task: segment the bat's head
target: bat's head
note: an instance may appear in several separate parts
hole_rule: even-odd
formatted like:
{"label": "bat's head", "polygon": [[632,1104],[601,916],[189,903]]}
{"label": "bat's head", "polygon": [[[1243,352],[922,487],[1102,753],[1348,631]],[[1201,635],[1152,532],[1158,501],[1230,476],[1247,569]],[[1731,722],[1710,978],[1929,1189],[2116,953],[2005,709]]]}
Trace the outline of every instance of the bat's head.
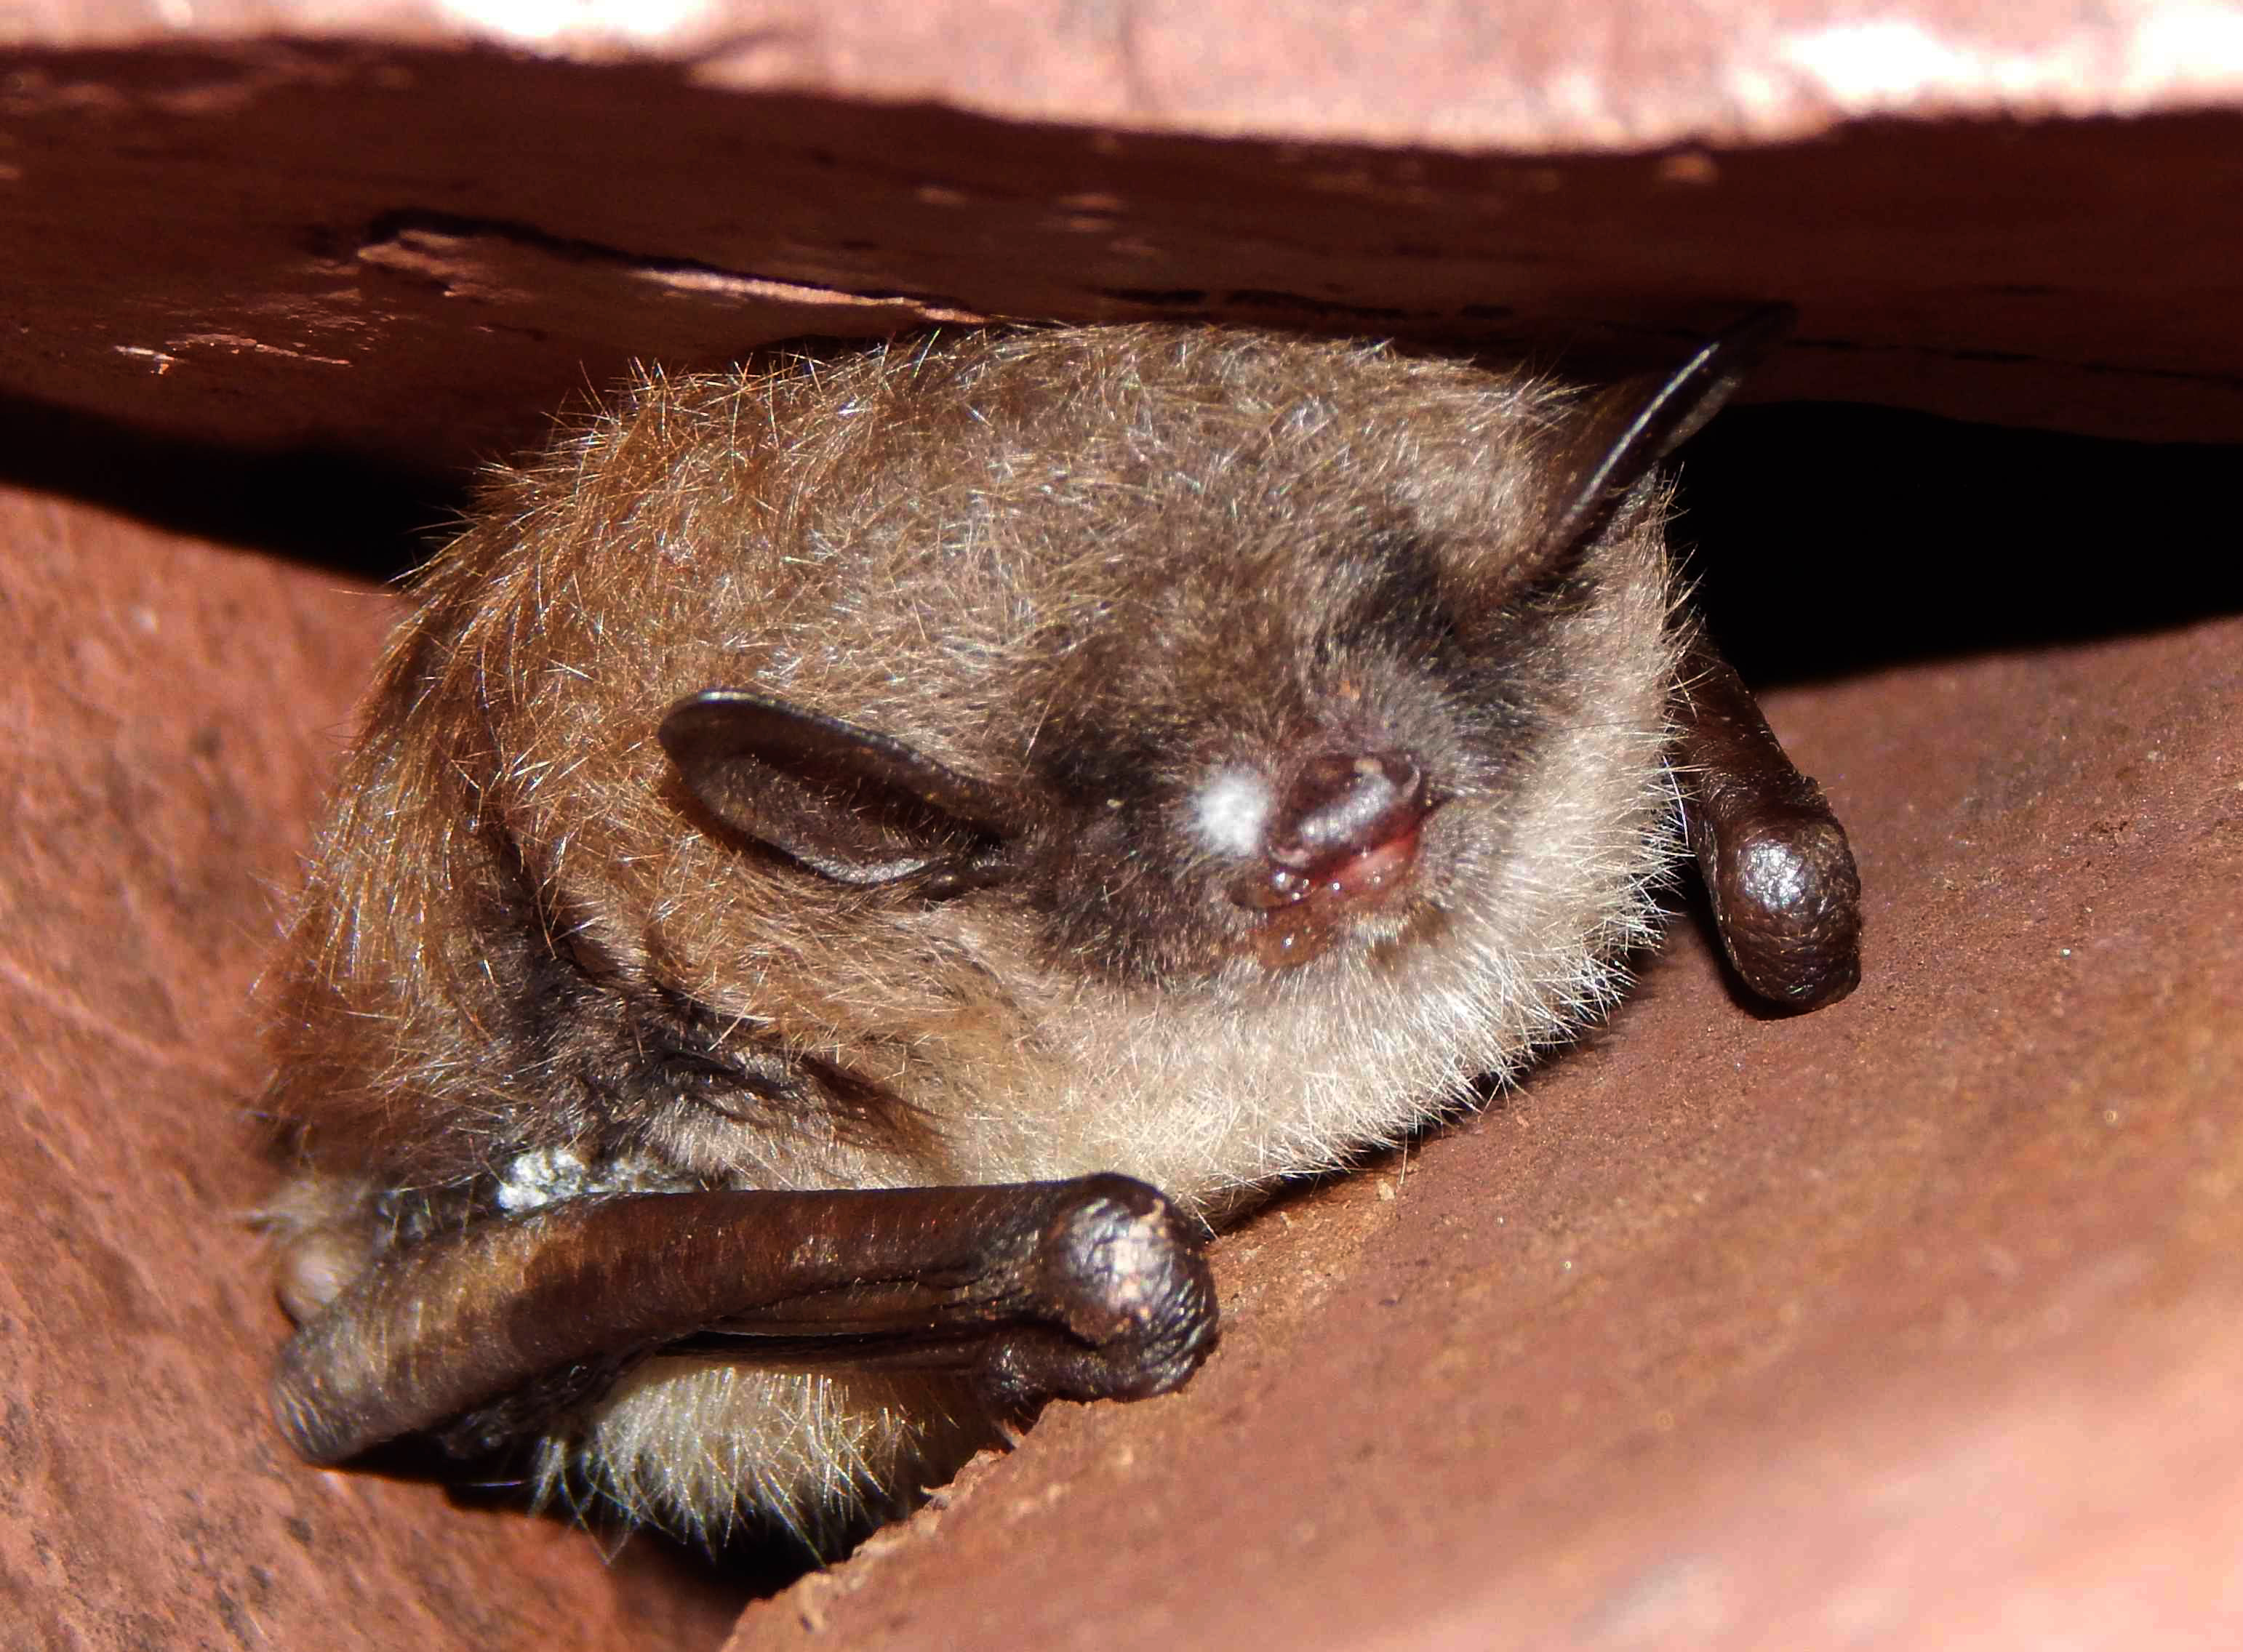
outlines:
{"label": "bat's head", "polygon": [[[1461,538],[1411,520],[1386,500],[1319,521],[1302,480],[1258,464],[1246,512],[1234,499],[1213,522],[1122,524],[1094,583],[1072,562],[1048,591],[1018,591],[1020,633],[992,643],[975,618],[901,663],[913,690],[865,721],[755,688],[711,687],[679,700],[661,723],[662,742],[697,802],[726,829],[818,877],[913,903],[960,903],[1012,912],[1042,969],[1173,991],[1271,978],[1329,958],[1330,970],[1445,933],[1455,910],[1492,900],[1532,903],[1526,883],[1565,881],[1550,855],[1582,862],[1643,838],[1641,777],[1657,761],[1666,673],[1664,567],[1641,520],[1582,557],[1530,566],[1497,521]],[[1548,819],[1561,800],[1569,816],[1613,816],[1602,832]],[[940,694],[953,670],[959,704]]]}
{"label": "bat's head", "polygon": [[[942,933],[1083,1033],[1088,1064],[1244,1092],[1347,1069],[1364,1093],[1448,1097],[1473,1072],[1502,1071],[1610,991],[1613,954],[1641,935],[1642,884],[1663,853],[1661,755],[1673,660],[1658,500],[1634,473],[1580,508],[1593,407],[1535,379],[1351,346],[1163,329],[1003,339],[822,388],[866,421],[844,441],[794,453],[803,471],[865,478],[864,487],[789,520],[794,558],[751,657],[705,674],[661,722],[661,740],[696,809],[803,878],[860,891],[853,913],[913,914],[913,937]],[[1125,1044],[1148,1021],[1168,1051],[1209,1016],[1232,1024],[1201,1074]]]}
{"label": "bat's head", "polygon": [[[1372,347],[1214,329],[1146,326],[991,333],[801,362],[773,373],[661,380],[495,492],[480,524],[433,566],[386,685],[303,935],[305,1021],[330,1033],[301,1063],[303,1087],[347,1094],[415,1177],[461,1174],[426,1144],[467,1132],[481,1165],[592,1138],[647,1144],[684,1174],[813,1184],[898,1179],[980,1180],[1121,1168],[1192,1199],[1388,1138],[1566,1032],[1616,990],[1619,956],[1640,937],[1672,813],[1661,762],[1675,655],[1654,460],[1704,397],[1587,395],[1526,375]],[[442,1129],[422,1132],[356,1073],[409,1068]]]}

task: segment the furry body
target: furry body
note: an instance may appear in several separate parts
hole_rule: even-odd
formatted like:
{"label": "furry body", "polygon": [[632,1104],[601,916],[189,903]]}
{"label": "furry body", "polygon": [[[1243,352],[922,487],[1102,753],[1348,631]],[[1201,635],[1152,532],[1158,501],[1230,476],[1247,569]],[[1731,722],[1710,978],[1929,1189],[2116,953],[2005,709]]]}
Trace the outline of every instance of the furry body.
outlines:
{"label": "furry body", "polygon": [[[1674,835],[1664,755],[1678,648],[1656,492],[1637,488],[1594,539],[1554,567],[1525,566],[1573,393],[1550,383],[1371,348],[1207,329],[1145,326],[967,334],[924,346],[795,361],[769,373],[652,380],[527,468],[496,478],[474,526],[433,563],[387,660],[270,994],[280,1065],[268,1101],[295,1177],[275,1208],[292,1308],[312,1313],[384,1248],[486,1214],[622,1188],[905,1186],[1127,1172],[1219,1222],[1287,1174],[1342,1165],[1510,1075],[1611,999]],[[757,1507],[806,1528],[946,1474],[999,1427],[964,1388],[936,1380],[776,1373],[704,1359],[657,1359],[544,1432],[546,1471],[650,1518],[691,1526]],[[711,818],[654,738],[664,707],[711,686],[748,688],[888,736],[1020,802],[1005,879],[957,890],[830,877]],[[1302,753],[1410,752],[1430,799],[1403,885],[1317,924],[1241,904],[1238,870]]]}

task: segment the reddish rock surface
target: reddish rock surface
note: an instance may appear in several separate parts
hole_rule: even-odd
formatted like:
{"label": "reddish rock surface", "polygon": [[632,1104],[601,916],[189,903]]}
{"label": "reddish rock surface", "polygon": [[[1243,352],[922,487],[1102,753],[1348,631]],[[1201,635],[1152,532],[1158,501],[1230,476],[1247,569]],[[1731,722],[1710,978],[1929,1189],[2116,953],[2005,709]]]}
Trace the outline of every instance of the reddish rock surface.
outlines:
{"label": "reddish rock surface", "polygon": [[1364,5],[1296,24],[1266,6],[919,7],[859,0],[845,4],[684,7],[623,38],[587,5],[557,39],[538,34],[535,7],[218,8],[181,33],[126,5],[18,22],[0,119],[0,395],[205,440],[352,451],[450,472],[533,440],[569,395],[616,380],[634,359],[704,366],[799,333],[873,334],[946,317],[1196,315],[1536,347],[1590,369],[1657,354],[1749,301],[1798,303],[1804,343],[1760,393],[1887,401],[1950,414],[2135,437],[2242,439],[2243,34],[2226,10],[2165,0],[2091,14],[2057,6],[1866,12],[1858,3],[1566,9]]}
{"label": "reddish rock surface", "polygon": [[246,1003],[310,819],[392,604],[324,574],[151,532],[88,507],[0,492],[0,1642],[14,1648],[618,1647],[713,1645],[738,1603],[642,1545],[609,1571],[589,1539],[555,1522],[452,1504],[430,1487],[305,1469],[262,1415],[266,1371],[284,1328],[247,1217],[268,1188],[249,1126],[261,1064]]}
{"label": "reddish rock surface", "polygon": [[2243,622],[2224,620],[2152,637],[1915,667],[1775,698],[1772,720],[1849,822],[1870,903],[1864,985],[1841,1006],[1794,1021],[1759,1021],[1736,1007],[1694,930],[1680,930],[1612,1027],[1490,1111],[1221,1240],[1214,1261],[1228,1286],[1225,1346],[1185,1393],[1131,1408],[1054,1407],[1015,1454],[972,1469],[945,1501],[843,1566],[747,1612],[733,1649],[820,1646],[1752,1647],[2219,1646],[2243,1633],[2233,1558],[2243,1531]]}

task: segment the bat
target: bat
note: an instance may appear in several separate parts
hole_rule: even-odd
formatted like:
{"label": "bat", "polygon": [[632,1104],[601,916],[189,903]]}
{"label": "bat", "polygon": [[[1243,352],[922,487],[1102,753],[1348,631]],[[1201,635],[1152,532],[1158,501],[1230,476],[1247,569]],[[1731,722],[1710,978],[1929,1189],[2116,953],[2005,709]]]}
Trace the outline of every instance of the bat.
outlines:
{"label": "bat", "polygon": [[1053,1397],[1131,1399],[1175,1389],[1214,1348],[1218,1312],[1202,1241],[1293,1176],[1343,1166],[1507,1081],[1616,1001],[1678,857],[1696,861],[1725,951],[1751,992],[1798,1010],[1842,997],[1858,978],[1859,886],[1843,830],[1677,596],[1659,463],[1782,338],[1788,315],[1768,311],[1711,341],[1676,371],[1599,389],[1378,346],[1208,326],[1137,325],[980,330],[704,376],[655,376],[487,488],[472,524],[428,566],[383,664],[266,996],[276,1065],[264,1107],[287,1179],[265,1215],[293,1333],[273,1381],[276,1417],[305,1458],[333,1464],[410,1436],[466,1460],[515,1452],[543,1494],[702,1534],[754,1518],[826,1545],[900,1508]]}

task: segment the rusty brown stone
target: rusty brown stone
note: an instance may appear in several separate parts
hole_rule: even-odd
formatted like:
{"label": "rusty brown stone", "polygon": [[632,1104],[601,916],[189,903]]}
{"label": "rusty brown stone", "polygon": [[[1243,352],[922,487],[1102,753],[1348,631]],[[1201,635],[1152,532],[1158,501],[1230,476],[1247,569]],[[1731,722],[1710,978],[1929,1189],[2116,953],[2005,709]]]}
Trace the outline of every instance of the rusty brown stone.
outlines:
{"label": "rusty brown stone", "polygon": [[[1054,318],[1194,315],[1559,351],[1586,372],[1661,356],[1748,303],[1782,297],[1802,307],[1801,339],[1759,393],[1889,402],[1961,416],[2133,437],[2235,440],[2243,431],[2243,346],[2232,322],[2243,218],[2233,171],[2242,82],[2205,9],[2158,3],[2091,24],[2053,9],[1860,22],[1834,5],[1613,16],[1487,30],[1469,9],[1356,7],[1343,26],[1378,50],[1231,8],[1119,7],[1105,34],[1078,8],[1007,8],[1000,24],[944,29],[950,10],[864,1],[741,20],[719,5],[637,47],[563,57],[479,50],[464,26],[372,10],[357,28],[246,39],[221,22],[153,44],[135,8],[61,14],[21,33],[0,100],[0,267],[13,330],[0,339],[0,395],[197,439],[280,448],[335,447],[448,473],[534,441],[565,400],[643,360],[704,367],[804,332],[866,336],[964,314]],[[239,11],[233,27],[286,26],[279,8]]]}
{"label": "rusty brown stone", "polygon": [[1212,1257],[1227,1286],[1225,1345],[1185,1393],[1133,1407],[1054,1407],[1012,1457],[977,1464],[933,1510],[744,1616],[732,1648],[1263,1644],[1285,1647],[2214,1645],[2238,1630],[2233,1561],[2243,1519],[2243,1442],[2233,1402],[2243,1369],[2243,621],[2224,620],[2152,636],[1911,667],[1775,698],[1772,721],[1847,818],[1870,901],[1863,986],[1844,1004],[1799,1019],[1760,1021],[1736,1006],[1698,934],[1679,930],[1610,1029],[1486,1112],[1224,1238]]}
{"label": "rusty brown stone", "polygon": [[599,1646],[715,1644],[738,1600],[638,1544],[612,1570],[583,1534],[500,1508],[454,1505],[428,1486],[306,1470],[263,1414],[266,1373],[284,1327],[247,1216],[268,1188],[249,1121],[262,1065],[246,995],[276,934],[279,904],[392,602],[329,575],[151,532],[105,512],[12,492],[0,494],[0,1642],[12,1647]]}

